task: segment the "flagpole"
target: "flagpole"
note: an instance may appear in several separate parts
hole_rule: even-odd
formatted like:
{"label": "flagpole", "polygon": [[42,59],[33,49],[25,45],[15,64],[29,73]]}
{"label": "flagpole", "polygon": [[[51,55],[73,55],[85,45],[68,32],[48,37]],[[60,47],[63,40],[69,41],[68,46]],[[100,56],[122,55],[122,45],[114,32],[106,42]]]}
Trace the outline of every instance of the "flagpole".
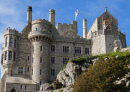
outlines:
{"label": "flagpole", "polygon": [[76,20],[76,13],[75,15],[75,22]]}

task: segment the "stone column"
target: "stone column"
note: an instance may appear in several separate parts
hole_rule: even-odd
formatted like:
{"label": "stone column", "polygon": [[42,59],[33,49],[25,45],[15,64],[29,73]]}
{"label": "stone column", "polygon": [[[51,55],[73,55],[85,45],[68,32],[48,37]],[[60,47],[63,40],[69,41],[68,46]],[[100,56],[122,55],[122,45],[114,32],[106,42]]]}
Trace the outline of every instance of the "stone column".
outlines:
{"label": "stone column", "polygon": [[83,38],[87,38],[87,20],[85,19],[83,19]]}
{"label": "stone column", "polygon": [[30,6],[28,6],[27,13],[27,25],[29,25],[32,21],[32,7]]}
{"label": "stone column", "polygon": [[55,27],[55,10],[54,9],[50,9],[49,12],[49,23],[50,21],[53,25],[54,24]]}

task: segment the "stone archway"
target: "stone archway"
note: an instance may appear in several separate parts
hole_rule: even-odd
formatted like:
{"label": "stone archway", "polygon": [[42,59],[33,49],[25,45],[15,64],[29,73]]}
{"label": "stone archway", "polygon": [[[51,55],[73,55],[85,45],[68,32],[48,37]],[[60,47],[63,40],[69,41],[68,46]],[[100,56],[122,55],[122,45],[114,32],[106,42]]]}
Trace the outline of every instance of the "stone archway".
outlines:
{"label": "stone archway", "polygon": [[14,89],[12,89],[11,92],[16,92],[16,90]]}

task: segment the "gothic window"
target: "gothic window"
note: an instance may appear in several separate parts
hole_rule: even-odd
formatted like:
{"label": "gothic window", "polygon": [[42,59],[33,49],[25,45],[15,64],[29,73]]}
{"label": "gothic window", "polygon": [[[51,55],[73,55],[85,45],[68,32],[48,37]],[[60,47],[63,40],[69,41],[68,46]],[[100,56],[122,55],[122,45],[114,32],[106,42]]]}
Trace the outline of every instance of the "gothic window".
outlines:
{"label": "gothic window", "polygon": [[9,46],[8,45],[8,38],[6,36],[5,47]]}
{"label": "gothic window", "polygon": [[9,51],[9,60],[12,60],[12,51]]}
{"label": "gothic window", "polygon": [[13,39],[11,36],[10,39],[9,46],[12,47]]}
{"label": "gothic window", "polygon": [[88,54],[89,56],[89,48],[85,48],[85,54]]}
{"label": "gothic window", "polygon": [[63,58],[63,64],[67,64],[69,60],[69,58]]}
{"label": "gothic window", "polygon": [[42,63],[42,57],[40,57],[40,63]]}
{"label": "gothic window", "polygon": [[18,70],[18,74],[23,74],[23,67],[19,67]]}
{"label": "gothic window", "polygon": [[51,57],[51,64],[54,64],[55,62],[55,57]]}
{"label": "gothic window", "polygon": [[40,51],[42,51],[42,46],[40,46]]}
{"label": "gothic window", "polygon": [[55,45],[51,45],[51,52],[55,52]]}
{"label": "gothic window", "polygon": [[54,76],[55,74],[55,69],[51,69],[51,75]]}
{"label": "gothic window", "polygon": [[5,52],[5,60],[7,60],[7,52]]}
{"label": "gothic window", "polygon": [[63,53],[69,53],[69,46],[63,46]]}
{"label": "gothic window", "polygon": [[81,47],[75,47],[75,53],[77,54],[81,54]]}

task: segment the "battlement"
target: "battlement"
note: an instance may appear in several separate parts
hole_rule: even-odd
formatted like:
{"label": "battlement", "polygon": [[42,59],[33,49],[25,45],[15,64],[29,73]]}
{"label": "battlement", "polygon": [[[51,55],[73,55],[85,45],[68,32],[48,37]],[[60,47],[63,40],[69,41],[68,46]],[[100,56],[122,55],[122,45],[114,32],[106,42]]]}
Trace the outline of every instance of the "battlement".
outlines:
{"label": "battlement", "polygon": [[17,35],[18,33],[19,32],[15,29],[11,29],[10,27],[6,29],[4,35],[15,34]]}
{"label": "battlement", "polygon": [[38,23],[42,23],[50,25],[48,24],[50,24],[48,20],[42,19],[38,18],[40,19],[36,19],[32,21],[32,25]]}
{"label": "battlement", "polygon": [[57,23],[56,29],[57,29],[60,35],[65,35],[63,34],[70,30],[72,30],[76,32],[77,34],[77,21],[75,21],[73,20],[71,24],[63,23],[64,24],[60,23]]}

